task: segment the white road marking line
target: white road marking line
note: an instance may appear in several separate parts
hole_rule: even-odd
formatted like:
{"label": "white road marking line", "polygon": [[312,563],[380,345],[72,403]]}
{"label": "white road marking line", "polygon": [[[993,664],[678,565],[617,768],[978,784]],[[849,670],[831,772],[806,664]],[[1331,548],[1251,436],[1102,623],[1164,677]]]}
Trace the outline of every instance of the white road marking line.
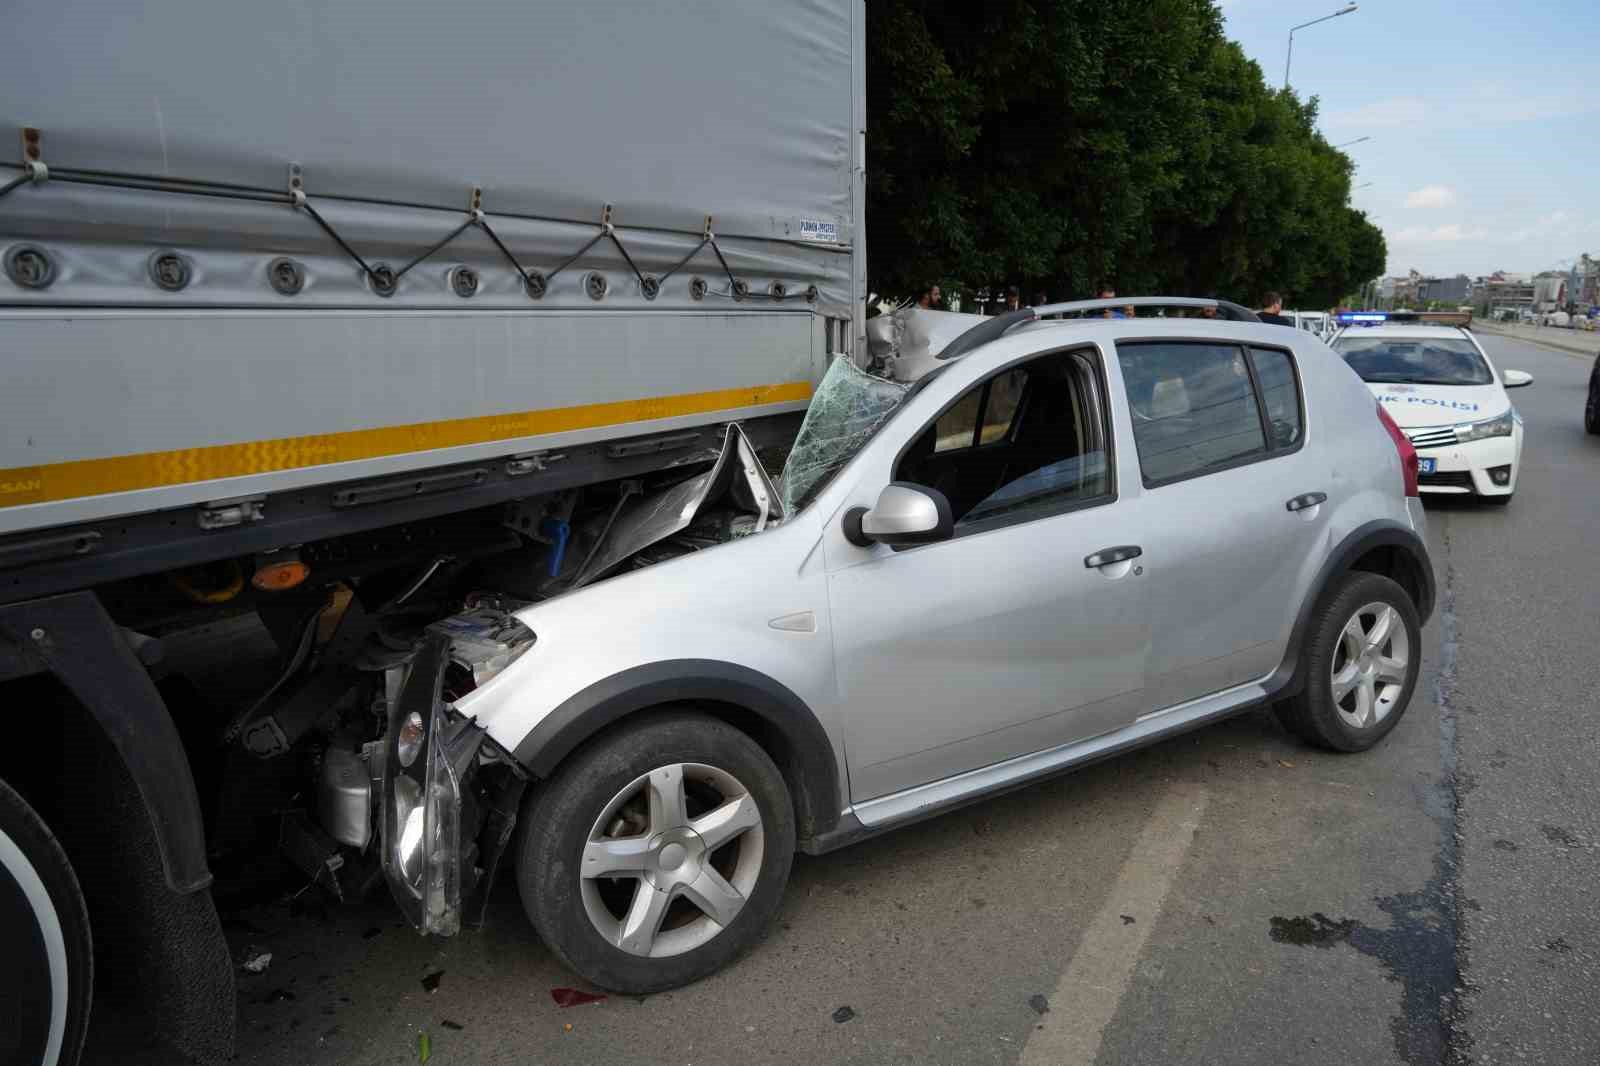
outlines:
{"label": "white road marking line", "polygon": [[[1049,1000],[1050,1012],[1041,1018],[1042,1028],[1033,1029],[1020,1061],[1022,1066],[1090,1066],[1099,1054],[1106,1026],[1110,1023],[1127,988],[1135,966],[1158,919],[1192,841],[1210,795],[1201,785],[1181,784],[1163,798],[1139,836],[1099,912],[1090,924]],[[1134,917],[1133,923],[1124,921],[1123,915]]]}

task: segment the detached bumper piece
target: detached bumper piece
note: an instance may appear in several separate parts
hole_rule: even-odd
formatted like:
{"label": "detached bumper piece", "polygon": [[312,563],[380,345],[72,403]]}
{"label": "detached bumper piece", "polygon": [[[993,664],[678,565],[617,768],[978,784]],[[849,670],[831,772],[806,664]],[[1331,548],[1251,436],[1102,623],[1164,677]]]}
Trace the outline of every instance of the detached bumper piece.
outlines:
{"label": "detached bumper piece", "polygon": [[[449,659],[449,639],[431,633],[416,653],[392,707],[382,749],[382,864],[394,898],[412,925],[424,933],[453,936],[461,927],[463,883],[470,888],[476,882],[476,841],[463,839],[463,803],[484,737],[483,730],[467,719],[450,720],[440,696],[443,678]],[[468,833],[475,836],[475,825],[467,825]]]}

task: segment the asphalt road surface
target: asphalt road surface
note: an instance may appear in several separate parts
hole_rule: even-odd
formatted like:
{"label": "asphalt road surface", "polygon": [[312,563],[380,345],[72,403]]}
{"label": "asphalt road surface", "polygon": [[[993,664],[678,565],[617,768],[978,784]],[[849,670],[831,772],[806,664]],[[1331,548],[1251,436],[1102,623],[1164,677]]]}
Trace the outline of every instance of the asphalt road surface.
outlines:
{"label": "asphalt road surface", "polygon": [[[778,925],[764,944],[726,972],[679,992],[559,1008],[550,992],[576,984],[535,938],[509,882],[501,887],[485,932],[426,942],[401,926],[387,901],[314,915],[277,903],[224,916],[236,955],[256,944],[274,954],[265,974],[240,977],[239,1064],[416,1063],[424,1031],[433,1063],[1228,1063],[1592,1063],[1600,1061],[1600,792],[1600,580],[1600,439],[1582,433],[1585,360],[1493,335],[1485,343],[1500,366],[1530,370],[1536,383],[1513,395],[1527,427],[1519,494],[1508,509],[1430,503],[1429,536],[1440,581],[1440,607],[1425,634],[1425,674],[1405,720],[1379,749],[1356,757],[1314,752],[1286,735],[1265,713],[1249,716],[818,859],[799,857]],[[143,1033],[95,1039],[100,1061],[137,1062]]]}

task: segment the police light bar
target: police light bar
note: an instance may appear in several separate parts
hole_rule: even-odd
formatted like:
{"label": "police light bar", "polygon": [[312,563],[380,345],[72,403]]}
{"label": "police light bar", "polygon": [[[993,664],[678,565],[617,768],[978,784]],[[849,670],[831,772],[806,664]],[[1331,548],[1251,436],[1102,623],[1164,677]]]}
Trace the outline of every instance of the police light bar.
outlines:
{"label": "police light bar", "polygon": [[1378,325],[1386,323],[1401,323],[1469,327],[1472,317],[1472,312],[1426,311],[1404,311],[1386,312],[1367,311],[1363,312],[1343,312],[1338,315],[1338,320],[1344,325]]}

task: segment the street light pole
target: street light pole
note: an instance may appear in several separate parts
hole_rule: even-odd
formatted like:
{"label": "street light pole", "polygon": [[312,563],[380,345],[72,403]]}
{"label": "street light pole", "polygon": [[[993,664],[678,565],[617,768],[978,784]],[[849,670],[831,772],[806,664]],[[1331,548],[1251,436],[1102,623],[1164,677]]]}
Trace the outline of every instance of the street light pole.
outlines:
{"label": "street light pole", "polygon": [[1351,3],[1346,6],[1328,15],[1292,27],[1289,33],[1285,67],[1284,90],[1288,91],[1294,32],[1299,30],[1333,18],[1355,12],[1359,6],[1355,3]]}

